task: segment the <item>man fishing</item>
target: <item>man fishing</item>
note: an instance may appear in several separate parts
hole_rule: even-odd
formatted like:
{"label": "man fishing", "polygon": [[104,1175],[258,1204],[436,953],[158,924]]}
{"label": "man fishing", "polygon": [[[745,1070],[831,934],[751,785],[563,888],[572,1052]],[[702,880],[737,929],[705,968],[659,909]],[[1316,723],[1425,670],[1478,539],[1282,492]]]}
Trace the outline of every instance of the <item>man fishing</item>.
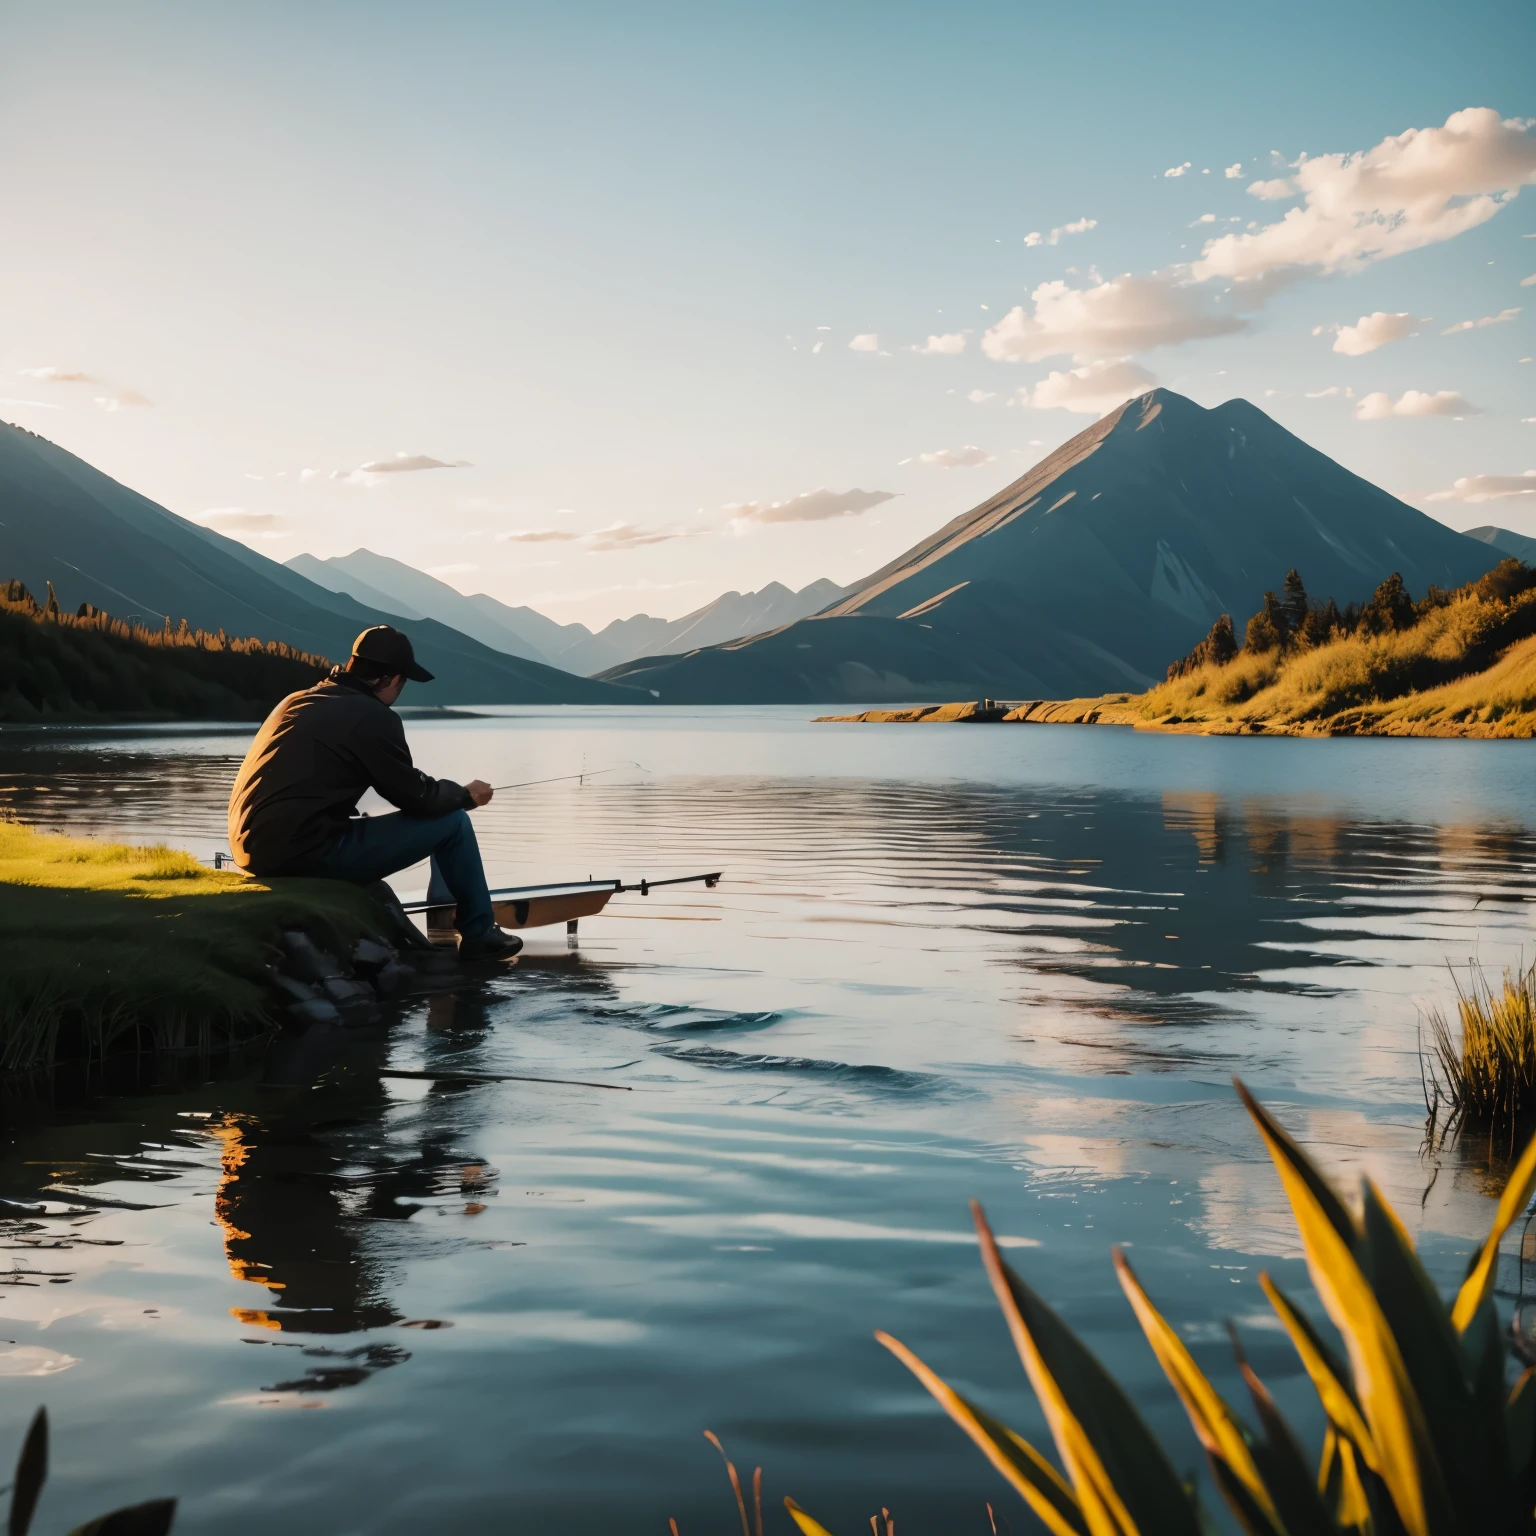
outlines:
{"label": "man fishing", "polygon": [[[463,785],[431,778],[414,767],[401,720],[392,708],[408,680],[430,682],[433,676],[417,663],[407,635],[381,624],[360,633],[349,660],[316,685],[282,700],[262,725],[243,762],[231,794],[228,816],[229,841],[236,865],[253,876],[311,876],[371,884],[429,857],[432,865],[431,900],[446,891],[455,905],[461,959],[508,960],[520,951],[523,941],[496,926],[477,841],[467,812],[492,800],[493,787],[478,779]],[[357,801],[370,787],[399,809],[395,814],[357,816]]]}

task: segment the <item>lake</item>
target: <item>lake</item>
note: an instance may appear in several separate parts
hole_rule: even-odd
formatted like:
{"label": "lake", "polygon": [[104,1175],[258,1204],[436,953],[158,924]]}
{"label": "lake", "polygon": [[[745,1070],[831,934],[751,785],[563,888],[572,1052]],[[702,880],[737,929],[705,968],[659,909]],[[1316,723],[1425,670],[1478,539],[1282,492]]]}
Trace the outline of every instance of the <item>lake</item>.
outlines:
{"label": "lake", "polygon": [[[177,1493],[181,1532],[318,1534],[492,1528],[703,1533],[735,1528],[733,1501],[707,1428],[745,1470],[762,1464],[770,1530],[786,1530],[785,1493],[845,1534],[886,1504],[907,1532],[987,1532],[987,1499],[1020,1531],[1034,1529],[1021,1504],[871,1333],[882,1327],[1039,1445],[1050,1442],[982,1273],[966,1204],[980,1199],[1020,1271],[1078,1328],[1143,1408],[1181,1468],[1204,1470],[1193,1438],[1112,1277],[1110,1244],[1125,1243],[1144,1283],[1233,1402],[1240,1394],[1222,1324],[1237,1319],[1256,1367],[1316,1446],[1311,1393],[1256,1284],[1261,1268],[1312,1300],[1276,1179],[1229,1083],[1238,1073],[1340,1180],[1377,1179],[1446,1286],[1493,1214],[1479,1148],[1426,1156],[1417,1033],[1426,1008],[1455,1000],[1451,972],[1530,960],[1536,878],[1536,786],[1528,747],[1506,742],[1204,739],[1089,727],[813,726],[804,710],[564,710],[409,720],[413,751],[429,772],[501,784],[604,769],[594,778],[505,793],[475,815],[493,884],[725,871],[721,886],[622,896],[568,941],[546,930],[504,976],[406,1004],[390,1024],[324,1053],[290,1041],[271,1057],[136,1095],[69,1101],[12,1125],[0,1155],[0,1197],[50,1201],[47,1218],[10,1221],[0,1321],[4,1448],[45,1401],[56,1435],[45,1524],[59,1529],[117,1503]],[[0,810],[49,827],[168,841],[207,857],[224,843],[224,803],[248,730],[0,733]],[[517,1082],[454,1086],[378,1076],[381,1068],[541,1074],[624,1085],[628,1093]],[[1512,1238],[1500,1286],[1518,1281]]]}

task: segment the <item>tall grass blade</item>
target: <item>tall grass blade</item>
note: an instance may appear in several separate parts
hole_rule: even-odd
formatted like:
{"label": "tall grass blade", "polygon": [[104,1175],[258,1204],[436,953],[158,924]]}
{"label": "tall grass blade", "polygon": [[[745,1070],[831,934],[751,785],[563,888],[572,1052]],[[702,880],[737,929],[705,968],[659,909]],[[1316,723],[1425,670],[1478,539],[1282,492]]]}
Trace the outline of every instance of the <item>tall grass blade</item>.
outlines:
{"label": "tall grass blade", "polygon": [[1347,1346],[1360,1405],[1375,1442],[1383,1478],[1408,1536],[1444,1536],[1458,1529],[1424,1419],[1423,1410],[1412,1389],[1400,1349],[1355,1254],[1359,1234],[1347,1212],[1294,1141],[1238,1082],[1237,1089],[1260,1131],[1278,1171],[1302,1239],[1314,1285]]}
{"label": "tall grass blade", "polygon": [[1330,1513],[1301,1448],[1266,1387],[1249,1364],[1234,1326],[1227,1324],[1235,1356],[1265,1438],[1252,1444],[1253,1456],[1272,1499],[1282,1528],[1290,1536],[1338,1536],[1339,1526]]}
{"label": "tall grass blade", "polygon": [[1361,1258],[1373,1293],[1400,1350],[1413,1393],[1421,1407],[1437,1463],[1443,1471],[1450,1503],[1465,1526],[1471,1529],[1492,1528],[1498,1494],[1508,1474],[1501,1430],[1502,1391],[1491,1400],[1477,1396],[1472,1362],[1431,1279],[1420,1264],[1405,1230],[1374,1184],[1367,1180],[1363,1190],[1364,1241]]}
{"label": "tall grass blade", "polygon": [[892,1336],[877,1331],[875,1338],[906,1365],[1009,1483],[1017,1490],[1053,1536],[1089,1536],[1078,1502],[1069,1484],[1034,1446],[953,1390],[914,1354]]}
{"label": "tall grass blade", "polygon": [[1356,1448],[1331,1425],[1326,1432],[1318,1479],[1319,1492],[1335,1520],[1343,1529],[1369,1533],[1373,1522],[1371,1503],[1361,1472]]}
{"label": "tall grass blade", "polygon": [[979,1205],[971,1204],[987,1270],[1022,1361],[1040,1401],[1091,1536],[1201,1536],[1192,1502],[1164,1453],[1117,1384],[1051,1308],[1005,1264]]}
{"label": "tall grass blade", "polygon": [[68,1536],[164,1536],[171,1530],[177,1505],[175,1499],[162,1499],[124,1508],[98,1518],[74,1529]]}
{"label": "tall grass blade", "polygon": [[40,1407],[33,1419],[19,1455],[14,1478],[8,1521],[8,1536],[27,1536],[35,1509],[47,1476],[48,1460],[48,1426],[46,1410]]}
{"label": "tall grass blade", "polygon": [[1381,1463],[1374,1439],[1348,1383],[1344,1368],[1304,1315],[1279,1289],[1267,1272],[1260,1272],[1259,1283],[1295,1346],[1331,1425],[1358,1450],[1365,1465],[1380,1474]]}
{"label": "tall grass blade", "polygon": [[736,1468],[724,1451],[722,1443],[713,1431],[705,1430],[703,1435],[720,1453],[725,1464],[736,1501],[742,1529],[742,1536],[751,1536],[741,1483]]}
{"label": "tall grass blade", "polygon": [[1457,1331],[1464,1333],[1493,1286],[1500,1242],[1509,1228],[1520,1216],[1536,1192],[1536,1136],[1532,1136],[1505,1186],[1488,1237],[1472,1263],[1467,1277],[1459,1291],[1451,1313],[1452,1322]]}
{"label": "tall grass blade", "polygon": [[1251,1453],[1246,1432],[1197,1365],[1182,1341],[1153,1305],[1120,1247],[1112,1248],[1113,1263],[1121,1285],[1160,1364],[1181,1399],[1198,1438],[1212,1460],[1223,1462],[1263,1515],[1265,1530],[1276,1531],[1276,1510]]}
{"label": "tall grass blade", "polygon": [[785,1506],[795,1524],[804,1536],[832,1536],[831,1532],[809,1515],[790,1497],[785,1497],[784,1502]]}

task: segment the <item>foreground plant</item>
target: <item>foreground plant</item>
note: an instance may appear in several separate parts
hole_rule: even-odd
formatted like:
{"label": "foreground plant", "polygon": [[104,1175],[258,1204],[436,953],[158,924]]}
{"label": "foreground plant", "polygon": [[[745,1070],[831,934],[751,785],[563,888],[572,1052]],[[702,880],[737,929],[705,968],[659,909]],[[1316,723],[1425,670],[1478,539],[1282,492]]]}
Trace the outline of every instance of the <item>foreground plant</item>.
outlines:
{"label": "foreground plant", "polygon": [[[11,1489],[11,1500],[6,1536],[28,1536],[37,1504],[47,1477],[48,1463],[48,1428],[46,1410],[39,1409],[33,1420],[19,1456]],[[173,1524],[176,1507],[175,1499],[160,1499],[116,1510],[74,1529],[68,1536],[166,1536]]]}
{"label": "foreground plant", "polygon": [[[1256,1433],[1221,1398],[1145,1291],[1121,1251],[1113,1250],[1118,1278],[1207,1455],[1214,1481],[1248,1536],[1500,1536],[1536,1533],[1536,1386],[1530,1369],[1506,1393],[1503,1345],[1491,1296],[1500,1240],[1536,1192],[1536,1139],[1526,1148],[1504,1191],[1490,1232],[1450,1307],[1442,1301],[1395,1212],[1371,1181],[1364,1180],[1359,1218],[1350,1212],[1300,1148],[1239,1082],[1237,1087],[1279,1172],[1302,1239],[1313,1283],[1348,1352],[1347,1368],[1266,1273],[1259,1281],[1297,1350],[1328,1419],[1321,1459],[1315,1473],[1270,1395],[1238,1349],[1237,1357],[1259,1428]],[[1062,1470],[1022,1437],[956,1392],[895,1338],[876,1335],[921,1381],[1056,1536],[1202,1536],[1209,1529],[1194,1490],[1182,1481],[1128,1398],[1065,1323],[1004,1261],[979,1206],[972,1206],[987,1271],[1055,1442]],[[828,1536],[823,1527],[786,1500],[804,1536]]]}

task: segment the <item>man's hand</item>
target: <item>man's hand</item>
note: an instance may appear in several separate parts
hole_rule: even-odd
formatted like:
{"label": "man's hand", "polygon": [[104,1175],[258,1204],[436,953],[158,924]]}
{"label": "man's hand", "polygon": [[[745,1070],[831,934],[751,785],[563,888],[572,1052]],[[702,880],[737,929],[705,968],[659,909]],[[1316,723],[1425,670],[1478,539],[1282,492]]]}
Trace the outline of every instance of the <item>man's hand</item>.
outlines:
{"label": "man's hand", "polygon": [[469,794],[475,807],[483,807],[491,801],[494,793],[492,786],[485,782],[477,779],[467,783],[463,786]]}

